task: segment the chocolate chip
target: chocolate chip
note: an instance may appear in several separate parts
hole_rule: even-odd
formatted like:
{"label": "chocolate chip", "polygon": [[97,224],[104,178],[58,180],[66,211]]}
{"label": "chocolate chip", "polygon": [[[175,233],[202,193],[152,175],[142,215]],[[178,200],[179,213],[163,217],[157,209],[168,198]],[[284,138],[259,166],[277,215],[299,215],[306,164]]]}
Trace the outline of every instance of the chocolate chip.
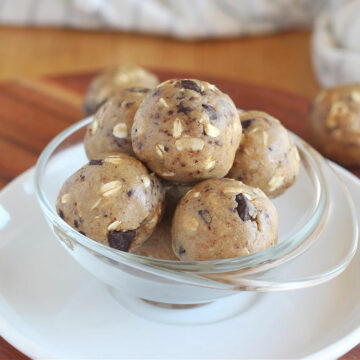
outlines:
{"label": "chocolate chip", "polygon": [[85,180],[85,175],[80,175],[80,180],[83,181]]}
{"label": "chocolate chip", "polygon": [[256,211],[252,203],[241,193],[236,195],[235,199],[238,204],[237,208],[236,209],[240,218],[244,221],[252,220],[252,221],[256,219]]}
{"label": "chocolate chip", "polygon": [[268,147],[268,150],[271,151],[273,150],[272,147]]}
{"label": "chocolate chip", "polygon": [[217,118],[217,114],[215,109],[210,105],[206,104],[202,104],[202,106],[205,110],[209,116],[211,120],[216,120]]}
{"label": "chocolate chip", "polygon": [[255,119],[249,119],[247,120],[241,121],[242,129],[247,129]]}
{"label": "chocolate chip", "polygon": [[130,102],[126,104],[125,107],[128,108],[135,104],[135,102]]}
{"label": "chocolate chip", "polygon": [[173,110],[169,110],[168,113],[168,115],[172,115],[173,114]]}
{"label": "chocolate chip", "polygon": [[132,88],[125,89],[127,90],[125,91],[140,93],[147,93],[151,90],[148,88],[138,87],[134,87]]}
{"label": "chocolate chip", "polygon": [[132,196],[133,192],[132,190],[128,190],[126,193],[129,198]]}
{"label": "chocolate chip", "polygon": [[85,232],[81,231],[79,231],[79,233],[85,236],[86,236]]}
{"label": "chocolate chip", "polygon": [[128,230],[123,232],[114,230],[108,233],[108,240],[110,247],[120,250],[128,252],[129,249],[131,244],[131,241],[135,238],[136,234],[136,230]]}
{"label": "chocolate chip", "polygon": [[59,213],[58,213],[61,218],[64,219],[64,214],[62,210],[59,210]]}
{"label": "chocolate chip", "polygon": [[165,146],[164,145],[164,150],[165,152],[169,152],[169,147]]}
{"label": "chocolate chip", "polygon": [[187,115],[194,110],[193,109],[192,107],[186,107],[183,102],[182,100],[177,106],[177,113],[185,113],[183,114]]}
{"label": "chocolate chip", "polygon": [[195,91],[199,93],[201,92],[201,90],[197,83],[191,80],[181,80],[181,85],[183,88]]}
{"label": "chocolate chip", "polygon": [[198,213],[205,223],[208,225],[211,223],[211,216],[209,211],[207,210],[199,210]]}
{"label": "chocolate chip", "polygon": [[113,135],[113,139],[116,145],[121,148],[122,147],[125,145],[129,143],[129,139],[125,138],[118,138],[114,136]]}
{"label": "chocolate chip", "polygon": [[89,165],[101,165],[99,166],[103,165],[103,160],[91,160],[89,163]]}
{"label": "chocolate chip", "polygon": [[179,250],[179,255],[184,255],[182,254],[186,253],[186,251],[182,245],[180,245]]}
{"label": "chocolate chip", "polygon": [[74,223],[75,228],[78,228],[79,226],[79,224],[77,220],[75,218]]}

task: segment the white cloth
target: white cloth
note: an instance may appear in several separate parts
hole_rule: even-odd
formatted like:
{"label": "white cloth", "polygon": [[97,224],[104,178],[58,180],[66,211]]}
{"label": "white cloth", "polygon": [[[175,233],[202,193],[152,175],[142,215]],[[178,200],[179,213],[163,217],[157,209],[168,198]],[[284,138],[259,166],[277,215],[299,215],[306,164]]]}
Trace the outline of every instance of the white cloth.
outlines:
{"label": "white cloth", "polygon": [[0,0],[0,23],[17,25],[21,24],[66,26],[91,29],[115,29],[166,35],[186,39],[235,36],[274,32],[284,29],[310,26],[314,18],[329,0],[166,0]]}
{"label": "white cloth", "polygon": [[344,83],[360,83],[360,0],[339,0],[333,2],[333,6],[319,16],[315,23],[312,44],[313,50],[312,55],[314,68],[318,79],[321,84],[326,87],[332,86]]}

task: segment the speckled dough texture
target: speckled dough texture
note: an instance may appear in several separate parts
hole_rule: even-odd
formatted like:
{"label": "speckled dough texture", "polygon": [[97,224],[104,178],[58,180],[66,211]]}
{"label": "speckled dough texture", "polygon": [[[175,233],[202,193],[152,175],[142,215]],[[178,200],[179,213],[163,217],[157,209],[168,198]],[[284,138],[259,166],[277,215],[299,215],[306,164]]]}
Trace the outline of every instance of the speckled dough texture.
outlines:
{"label": "speckled dough texture", "polygon": [[203,81],[187,79],[180,80],[174,79],[163,83],[149,93],[136,113],[132,130],[132,137],[133,149],[138,158],[145,162],[147,166],[163,178],[170,182],[182,184],[189,184],[198,182],[203,179],[221,177],[225,176],[231,167],[241,138],[241,126],[237,110],[229,96],[223,93],[213,85]]}
{"label": "speckled dough texture", "polygon": [[276,244],[278,236],[278,218],[276,208],[266,195],[259,189],[250,187],[237,180],[224,178],[206,180],[194,186],[181,200],[176,209],[172,224],[172,234],[173,250],[180,260],[209,260],[231,258],[247,255],[267,248]]}
{"label": "speckled dough texture", "polygon": [[236,154],[234,163],[228,175],[227,176],[241,181],[250,186],[257,187],[266,193],[269,197],[275,197],[281,194],[295,182],[299,172],[300,164],[300,157],[296,145],[286,129],[281,124],[277,119],[264,112],[256,111],[248,111],[240,114],[240,119],[242,124],[243,136],[240,146]]}
{"label": "speckled dough texture", "polygon": [[164,192],[161,184],[155,175],[150,175],[145,167],[136,159],[124,154],[108,156],[101,160],[93,160],[69,177],[63,186],[58,196],[56,203],[57,212],[68,224],[83,234],[98,242],[120,250],[132,252],[149,238],[161,217],[164,204]]}
{"label": "speckled dough texture", "polygon": [[344,85],[325,90],[319,93],[313,102],[310,113],[310,120],[309,124],[312,137],[312,142],[316,148],[326,156],[345,166],[360,166],[360,84],[356,85]]}
{"label": "speckled dough texture", "polygon": [[106,100],[120,90],[131,87],[144,87],[153,88],[159,83],[158,79],[155,75],[139,66],[133,65],[119,65],[119,66],[108,69],[94,78],[90,84],[85,97],[83,108],[84,113],[86,116],[94,114],[102,104],[104,104]]}
{"label": "speckled dough texture", "polygon": [[104,152],[119,152],[134,155],[132,148],[131,137],[131,129],[133,122],[135,113],[150,89],[142,87],[134,87],[119,91],[117,94],[109,98],[100,108],[96,113],[91,123],[88,127],[85,135],[84,144],[88,159],[100,159]]}

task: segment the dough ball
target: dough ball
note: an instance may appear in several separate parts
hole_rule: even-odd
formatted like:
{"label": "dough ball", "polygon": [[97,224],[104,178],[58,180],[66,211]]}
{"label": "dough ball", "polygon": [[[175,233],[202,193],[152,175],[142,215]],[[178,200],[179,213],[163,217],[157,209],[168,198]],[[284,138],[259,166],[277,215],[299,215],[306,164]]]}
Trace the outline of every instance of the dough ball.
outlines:
{"label": "dough ball", "polygon": [[300,166],[300,157],[296,145],[286,129],[281,124],[277,119],[264,112],[256,111],[248,111],[240,114],[240,119],[242,124],[243,134],[242,142],[236,154],[234,164],[227,176],[241,181],[250,186],[259,188],[269,196],[274,197],[281,194],[294,183],[298,175]]}
{"label": "dough ball", "polygon": [[224,177],[230,169],[241,138],[241,126],[237,110],[230,97],[219,90],[213,85],[203,81],[186,79],[182,80],[175,79],[166,81],[150,92],[140,106],[135,116],[132,132],[132,140],[134,153],[160,176],[170,182],[182,184],[192,184],[208,178]]}
{"label": "dough ball", "polygon": [[360,166],[360,85],[344,85],[328,89],[323,91],[318,94],[313,103],[310,113],[310,129],[312,138],[312,142],[316,148],[326,156],[345,166]]}
{"label": "dough ball", "polygon": [[206,180],[194,186],[181,200],[176,209],[172,225],[172,239],[174,252],[182,260],[209,260],[230,258],[248,255],[275,245],[278,238],[278,218],[276,208],[266,195],[259,189],[253,188],[233,179],[222,178]]}
{"label": "dough ball", "polygon": [[159,83],[158,78],[152,73],[136,65],[119,65],[119,66],[108,69],[94,78],[90,84],[85,97],[83,108],[84,114],[87,116],[94,114],[103,103],[110,97],[120,90],[131,87],[144,87],[153,88]]}
{"label": "dough ball", "polygon": [[134,155],[130,135],[135,113],[150,89],[142,87],[134,87],[119,91],[117,94],[111,97],[104,103],[96,113],[91,124],[87,127],[84,142],[86,152],[88,159],[100,159],[103,152],[119,152]]}
{"label": "dough ball", "polygon": [[100,160],[92,160],[71,176],[63,185],[56,202],[57,212],[68,224],[83,234],[98,242],[119,250],[132,252],[149,238],[161,217],[164,204],[164,193],[161,183],[154,174],[149,175],[146,168],[136,159],[124,154],[119,154],[106,157]]}
{"label": "dough ball", "polygon": [[133,252],[136,254],[148,257],[161,259],[168,260],[178,260],[178,258],[176,257],[172,248],[171,233],[171,217],[165,217],[157,226],[155,230],[148,240],[142,245],[137,249]]}

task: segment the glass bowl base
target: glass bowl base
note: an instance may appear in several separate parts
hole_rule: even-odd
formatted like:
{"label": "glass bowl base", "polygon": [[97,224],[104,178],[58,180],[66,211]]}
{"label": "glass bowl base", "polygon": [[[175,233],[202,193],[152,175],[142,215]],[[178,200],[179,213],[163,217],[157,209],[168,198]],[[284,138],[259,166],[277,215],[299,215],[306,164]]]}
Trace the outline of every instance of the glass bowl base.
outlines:
{"label": "glass bowl base", "polygon": [[243,292],[214,301],[195,304],[174,304],[158,302],[134,297],[112,287],[108,287],[111,294],[116,300],[122,306],[132,313],[145,319],[166,324],[177,325],[202,325],[214,323],[226,320],[240,315],[258,305],[258,304],[266,294],[262,293],[248,292]]}

